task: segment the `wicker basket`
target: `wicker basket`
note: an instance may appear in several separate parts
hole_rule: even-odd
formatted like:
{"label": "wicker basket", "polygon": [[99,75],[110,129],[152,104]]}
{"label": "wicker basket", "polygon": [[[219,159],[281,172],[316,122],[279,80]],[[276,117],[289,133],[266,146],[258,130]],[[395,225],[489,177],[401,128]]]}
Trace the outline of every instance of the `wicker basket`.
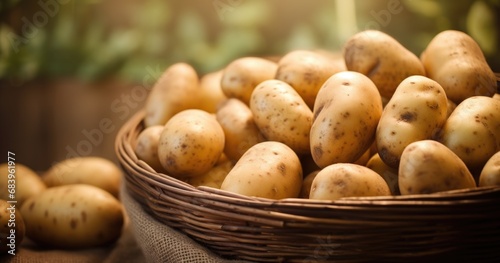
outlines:
{"label": "wicker basket", "polygon": [[194,187],[167,175],[156,172],[145,163],[137,158],[132,148],[139,133],[143,128],[144,112],[139,112],[123,126],[116,140],[116,153],[123,168],[126,172],[126,187],[134,198],[159,221],[184,233],[223,257],[262,262],[353,262],[368,261],[387,262],[435,260],[457,260],[469,262],[500,260],[500,187],[493,187],[451,191],[436,194],[386,197],[348,198],[336,201],[326,201],[295,199],[274,200],[242,196],[207,187]]}

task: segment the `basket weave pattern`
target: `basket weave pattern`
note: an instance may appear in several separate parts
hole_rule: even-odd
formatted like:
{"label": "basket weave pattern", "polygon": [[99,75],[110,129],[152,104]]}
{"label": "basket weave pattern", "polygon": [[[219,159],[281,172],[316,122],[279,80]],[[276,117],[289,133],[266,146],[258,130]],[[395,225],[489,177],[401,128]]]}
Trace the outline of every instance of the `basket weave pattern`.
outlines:
{"label": "basket weave pattern", "polygon": [[350,198],[333,201],[298,199],[275,200],[247,197],[207,187],[194,187],[167,175],[156,172],[144,162],[138,159],[133,150],[133,146],[138,135],[144,128],[143,123],[144,112],[139,112],[123,126],[116,140],[116,152],[121,165],[126,172],[126,187],[134,198],[159,221],[184,233],[223,257],[262,262],[361,262],[369,261],[390,262],[450,259],[473,262],[496,261],[500,259],[500,187],[485,187],[474,189],[458,190],[426,195]]}

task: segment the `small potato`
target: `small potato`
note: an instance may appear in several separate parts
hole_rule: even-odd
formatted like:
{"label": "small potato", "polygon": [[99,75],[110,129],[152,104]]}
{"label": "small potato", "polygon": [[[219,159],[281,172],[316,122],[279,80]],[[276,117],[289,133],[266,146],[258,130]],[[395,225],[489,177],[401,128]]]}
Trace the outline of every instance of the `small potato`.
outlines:
{"label": "small potato", "polygon": [[95,186],[104,190],[116,197],[118,197],[122,178],[123,177],[121,169],[116,164],[109,160],[99,157],[91,157],[79,157],[67,159],[55,164],[44,174],[42,178],[46,185],[51,187],[74,184],[86,184]]}
{"label": "small potato", "polygon": [[274,199],[291,198],[297,198],[300,192],[302,183],[302,170],[299,158],[293,150],[285,144],[274,141],[267,141],[255,145],[248,150],[239,160],[223,181],[220,189],[244,195]]}
{"label": "small potato", "polygon": [[290,52],[281,58],[278,64],[277,74],[275,78],[285,82],[292,86],[303,99],[310,109],[313,109],[314,104],[317,93],[325,81],[334,74],[343,70],[344,68],[334,63],[334,61],[328,57],[317,52],[305,50],[296,50]]}
{"label": "small potato", "polygon": [[390,190],[393,195],[400,195],[398,180],[398,169],[389,166],[383,162],[378,153],[371,157],[366,165],[366,167],[374,171],[380,175],[384,179],[388,185]]}
{"label": "small potato", "polygon": [[162,172],[163,168],[159,160],[158,153],[158,148],[160,136],[164,128],[164,125],[155,125],[146,128],[138,135],[134,149],[135,154],[136,153],[137,157],[145,162],[153,168],[156,172]]}
{"label": "small potato", "polygon": [[348,70],[359,72],[369,77],[375,84],[379,90],[382,97],[391,98],[401,81],[412,75],[425,75],[425,71],[421,62],[417,56],[408,50],[392,37],[380,31],[372,30],[366,30],[353,35],[346,43],[343,50],[345,62]]}
{"label": "small potato", "polygon": [[221,87],[224,94],[229,98],[235,98],[240,100],[249,105],[250,98],[253,91],[258,84],[266,80],[273,79],[275,76],[277,68],[277,64],[274,62],[263,58],[253,57],[244,57],[235,60],[225,67],[221,82]]}
{"label": "small potato", "polygon": [[237,99],[231,98],[224,102],[218,110],[216,114],[217,121],[218,121],[224,131],[225,137],[225,141],[224,152],[228,158],[234,162],[236,162],[249,148],[258,143],[266,140],[255,123],[253,114],[249,107],[241,101]]}
{"label": "small potato", "polygon": [[470,170],[481,169],[491,156],[500,150],[500,100],[496,100],[492,98],[483,96],[475,96],[466,99],[459,104],[448,118],[443,128],[438,137],[438,141],[444,144],[463,160]]}
{"label": "small potato", "polygon": [[306,175],[303,181],[301,189],[299,196],[301,198],[309,198],[310,194],[310,192],[313,180],[320,171],[321,170],[316,170]]}
{"label": "small potato", "polygon": [[158,156],[163,167],[168,174],[179,179],[185,179],[191,177],[199,176],[209,171],[218,161],[223,151],[225,141],[224,132],[214,116],[204,111],[196,109],[190,109],[181,112],[173,116],[166,124],[161,134],[158,149]]}
{"label": "small potato", "polygon": [[21,244],[25,236],[25,224],[22,215],[19,210],[17,206],[19,204],[9,204],[6,200],[0,199],[0,256],[4,254],[9,254],[12,256],[16,255],[16,252],[19,251],[20,244]]}
{"label": "small potato", "polygon": [[323,168],[334,163],[353,163],[359,158],[369,149],[373,142],[376,128],[382,112],[382,101],[377,88],[370,79],[360,73],[349,71],[335,74],[329,78],[320,90],[314,108],[314,119],[310,134],[310,150],[314,160],[318,166]]}
{"label": "small potato", "polygon": [[479,185],[480,187],[485,186],[500,186],[500,151],[499,151],[490,158],[484,166],[480,174],[479,179]]}
{"label": "small potato", "polygon": [[198,76],[196,72],[189,64],[183,63],[176,63],[167,68],[152,88],[145,105],[145,109],[146,115],[144,119],[145,126],[148,127],[155,125],[164,125],[172,116],[181,111],[186,109],[195,108],[199,105],[200,101],[199,96],[200,92]]}
{"label": "small potato", "polygon": [[222,183],[227,175],[234,165],[231,161],[228,160],[215,166],[206,173],[200,176],[189,178],[186,182],[196,187],[199,186],[206,186],[215,188],[220,189]]}
{"label": "small potato", "polygon": [[42,246],[53,248],[86,248],[104,245],[114,242],[120,237],[124,221],[124,217],[122,205],[117,199],[107,192],[94,186],[82,184],[59,186],[48,189],[37,196],[29,199],[23,204],[20,211],[25,221],[27,237]]}
{"label": "small potato", "polygon": [[218,106],[227,99],[222,90],[221,85],[221,81],[223,74],[223,70],[218,71],[209,73],[203,76],[200,80],[200,89],[199,93],[200,101],[199,105],[197,105],[197,108],[206,111],[210,113],[216,113]]}
{"label": "small potato", "polygon": [[388,165],[395,168],[398,166],[401,155],[406,146],[415,141],[427,139],[432,139],[440,131],[446,120],[448,107],[446,95],[442,87],[436,82],[428,78],[421,76],[411,76],[401,82],[387,106],[385,107],[377,127],[376,137],[378,152],[383,161]]}
{"label": "small potato", "polygon": [[[20,163],[17,163],[9,165],[9,163],[2,163],[0,166],[0,199],[10,200],[9,194],[13,193],[18,206],[22,205],[25,200],[42,192],[47,188],[45,184],[42,180],[40,176],[29,167]],[[16,188],[12,190],[13,185]],[[10,184],[12,187],[9,187]]]}
{"label": "small potato", "polygon": [[447,102],[448,102],[447,107],[447,119],[455,109],[457,105],[457,104],[452,101],[448,99]]}
{"label": "small potato", "polygon": [[460,158],[444,145],[434,140],[423,140],[414,142],[407,146],[403,152],[398,172],[398,176],[399,188],[402,195],[419,194],[428,194],[443,191],[476,187],[476,182],[466,166]]}
{"label": "small potato", "polygon": [[379,196],[383,196],[392,195],[387,184],[381,176],[375,172],[363,166],[349,163],[336,163],[328,166],[324,168],[317,174],[312,183],[309,199],[328,200],[337,200],[346,197]]}
{"label": "small potato", "polygon": [[436,35],[430,42],[421,55],[421,60],[425,68],[428,77],[438,82],[444,89],[448,98],[457,104],[469,97],[482,95],[491,97],[497,90],[497,84],[495,75],[488,64],[481,49],[474,39],[465,33],[453,30],[446,30]]}
{"label": "small potato", "polygon": [[250,108],[253,114],[256,125],[267,140],[278,141],[284,143],[294,150],[298,154],[302,154],[309,153],[310,145],[309,135],[313,117],[313,113],[300,96],[289,84],[279,80],[268,80],[259,84],[255,89],[252,94],[250,102]]}

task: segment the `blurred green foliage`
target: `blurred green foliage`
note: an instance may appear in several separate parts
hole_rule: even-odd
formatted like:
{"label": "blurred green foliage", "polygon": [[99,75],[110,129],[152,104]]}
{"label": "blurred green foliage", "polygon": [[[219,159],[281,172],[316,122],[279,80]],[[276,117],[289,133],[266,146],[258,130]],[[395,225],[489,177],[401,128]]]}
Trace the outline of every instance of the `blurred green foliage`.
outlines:
{"label": "blurred green foliage", "polygon": [[[467,32],[477,40],[494,70],[500,71],[499,34],[500,0],[449,0],[445,1],[423,0],[376,0],[372,1],[354,0],[320,0],[312,1],[290,0],[213,0],[207,1],[121,0],[42,0],[38,1],[18,0],[3,0],[0,4],[0,77],[23,80],[69,76],[91,81],[108,76],[116,76],[131,81],[140,82],[146,73],[146,68],[164,68],[175,62],[184,61],[193,65],[201,74],[221,68],[234,58],[250,55],[262,56],[283,54],[288,51],[301,48],[340,51],[345,40],[339,33],[350,29],[359,31],[378,23],[379,29],[392,35],[414,53],[419,54],[435,34],[446,29],[457,29]],[[355,14],[356,25],[348,25],[340,19],[351,11]],[[339,1],[352,1],[355,10],[339,10]],[[399,4],[402,12],[388,13],[391,4]]]}

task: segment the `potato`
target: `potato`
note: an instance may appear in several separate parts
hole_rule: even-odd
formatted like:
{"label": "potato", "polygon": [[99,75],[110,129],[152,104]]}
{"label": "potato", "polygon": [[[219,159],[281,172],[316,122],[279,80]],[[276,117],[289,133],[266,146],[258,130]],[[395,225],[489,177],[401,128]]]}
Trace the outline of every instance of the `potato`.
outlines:
{"label": "potato", "polygon": [[469,97],[482,95],[491,97],[497,90],[497,84],[495,75],[487,63],[481,49],[474,39],[465,33],[453,30],[446,30],[436,35],[430,42],[421,55],[421,60],[425,68],[428,77],[433,79],[439,83],[444,89],[448,98],[457,104]]}
{"label": "potato", "polygon": [[18,203],[14,204],[9,204],[6,200],[0,199],[0,256],[4,254],[17,255],[15,253],[19,251],[19,247],[23,240],[25,236],[25,226],[24,221],[22,215],[17,207]]}
{"label": "potato", "polygon": [[449,148],[464,161],[470,170],[481,169],[491,156],[500,150],[500,100],[496,100],[492,98],[483,96],[475,96],[466,99],[459,104],[448,118],[437,139]]}
{"label": "potato", "polygon": [[500,94],[498,93],[497,93],[493,95],[493,98],[499,100],[500,100]]}
{"label": "potato", "polygon": [[144,107],[146,115],[144,119],[145,126],[148,127],[155,125],[164,125],[172,116],[181,111],[186,109],[195,108],[201,103],[199,98],[200,90],[198,76],[195,70],[189,65],[185,63],[176,63],[167,68],[152,88]]}
{"label": "potato", "polygon": [[380,175],[384,179],[388,185],[392,195],[400,195],[398,180],[398,169],[391,167],[384,163],[379,154],[377,153],[372,156],[367,163],[366,167],[374,171]]}
{"label": "potato", "polygon": [[[46,186],[39,175],[27,166],[20,163],[15,163],[15,165],[10,165],[7,163],[2,163],[0,166],[0,199],[9,200],[13,199],[9,197],[10,192],[13,191],[18,206],[22,205],[23,202],[30,197],[38,194],[45,190]],[[15,186],[14,190],[10,189]]]}
{"label": "potato", "polygon": [[200,80],[200,89],[199,93],[200,101],[199,105],[195,106],[199,109],[206,111],[210,113],[216,113],[219,105],[227,99],[222,90],[221,85],[221,81],[223,74],[223,70],[218,71],[209,73],[203,76]]}
{"label": "potato", "polygon": [[377,125],[382,112],[382,101],[379,93],[376,87],[370,79],[360,73],[349,71],[334,74],[334,75],[327,80],[318,93],[314,109],[314,119],[310,134],[310,150],[314,160],[318,166],[323,168],[334,163],[352,163],[362,156],[370,147],[373,142]]}
{"label": "potato", "polygon": [[399,188],[402,195],[419,194],[428,194],[443,191],[470,188],[476,188],[476,182],[464,163],[460,158],[444,145],[434,140],[422,140],[411,143],[407,146],[403,152],[398,172],[398,176]]}
{"label": "potato", "polygon": [[312,112],[297,92],[288,84],[279,80],[268,80],[259,84],[253,91],[250,102],[250,108],[253,114],[256,125],[267,140],[278,141],[284,143],[294,150],[298,154],[302,154],[309,153],[310,144],[309,135],[313,117]]}
{"label": "potato", "polygon": [[412,75],[425,75],[425,71],[421,62],[417,56],[408,50],[392,37],[380,31],[372,30],[366,30],[353,35],[345,44],[343,52],[346,65],[348,70],[359,72],[369,77],[375,84],[379,90],[382,97],[391,98],[401,81]]}
{"label": "potato", "polygon": [[349,163],[336,163],[328,166],[324,168],[317,174],[312,183],[309,199],[326,200],[337,200],[346,197],[379,196],[392,195],[387,184],[381,176],[375,172],[363,166]]}
{"label": "potato", "polygon": [[218,161],[223,151],[225,139],[223,130],[214,116],[204,111],[196,109],[189,109],[178,113],[169,120],[162,131],[158,148],[158,153],[160,162],[165,170],[168,174],[179,179],[183,179],[201,175],[209,171]]}
{"label": "potato", "polygon": [[90,157],[79,157],[67,159],[53,165],[42,177],[43,180],[48,187],[76,184],[86,184],[95,186],[108,192],[115,197],[119,197],[119,191],[123,175],[121,169],[116,164],[109,160],[99,157],[88,156]]}
{"label": "potato", "polygon": [[334,74],[343,70],[344,68],[334,63],[334,61],[328,57],[317,52],[305,50],[296,50],[290,52],[281,58],[278,64],[277,74],[275,78],[285,82],[292,86],[303,99],[310,109],[313,109],[314,104],[317,93],[325,81]]}
{"label": "potato", "polygon": [[41,246],[55,248],[86,248],[104,245],[114,242],[120,237],[124,220],[123,208],[120,202],[113,196],[107,192],[94,186],[82,184],[77,184],[73,185],[67,185],[50,188],[38,195],[27,200],[21,207],[21,213],[25,221],[27,237]]}
{"label": "potato", "polygon": [[377,127],[376,137],[378,152],[383,161],[388,165],[395,168],[398,166],[401,155],[406,146],[415,141],[434,138],[446,121],[448,107],[446,95],[442,87],[436,82],[426,77],[420,76],[411,76],[401,82],[387,106],[385,107]]}
{"label": "potato", "polygon": [[224,132],[225,136],[225,141],[224,152],[229,159],[235,162],[252,146],[258,143],[266,140],[255,123],[254,120],[253,114],[248,106],[238,99],[230,98],[221,105],[216,114],[216,117]]}
{"label": "potato", "polygon": [[221,88],[226,97],[239,99],[248,105],[253,91],[258,84],[266,80],[273,79],[275,76],[277,68],[277,64],[274,62],[263,58],[251,57],[244,57],[235,60],[226,66],[224,70],[221,82]]}
{"label": "potato", "polygon": [[299,194],[299,197],[302,198],[309,198],[311,188],[313,180],[320,171],[321,170],[316,170],[306,175],[304,179],[303,180],[301,190]]}
{"label": "potato", "polygon": [[371,150],[369,147],[358,159],[353,162],[355,164],[356,164],[360,165],[365,166],[369,160],[371,156]]}
{"label": "potato", "polygon": [[483,187],[484,186],[500,186],[500,151],[499,151],[490,158],[486,163],[481,171],[479,178],[479,186]]}
{"label": "potato", "polygon": [[447,107],[447,118],[449,117],[456,107],[458,105],[452,101],[448,99],[447,102],[448,102]]}
{"label": "potato", "polygon": [[266,141],[255,145],[248,150],[238,161],[233,168],[228,174],[221,185],[221,189],[242,195],[260,197],[273,199],[292,198],[297,198],[301,189],[302,179],[302,171],[299,158],[293,150],[285,144],[274,141]]}
{"label": "potato", "polygon": [[230,160],[228,160],[215,166],[206,173],[200,176],[195,177],[187,179],[187,183],[188,183],[196,187],[201,186],[206,186],[220,189],[222,183],[227,175],[234,165]]}
{"label": "potato", "polygon": [[160,136],[164,128],[164,125],[154,125],[147,128],[140,132],[137,138],[134,150],[138,158],[142,160],[152,167],[155,171],[160,172],[164,170],[159,160],[158,153],[158,148]]}

